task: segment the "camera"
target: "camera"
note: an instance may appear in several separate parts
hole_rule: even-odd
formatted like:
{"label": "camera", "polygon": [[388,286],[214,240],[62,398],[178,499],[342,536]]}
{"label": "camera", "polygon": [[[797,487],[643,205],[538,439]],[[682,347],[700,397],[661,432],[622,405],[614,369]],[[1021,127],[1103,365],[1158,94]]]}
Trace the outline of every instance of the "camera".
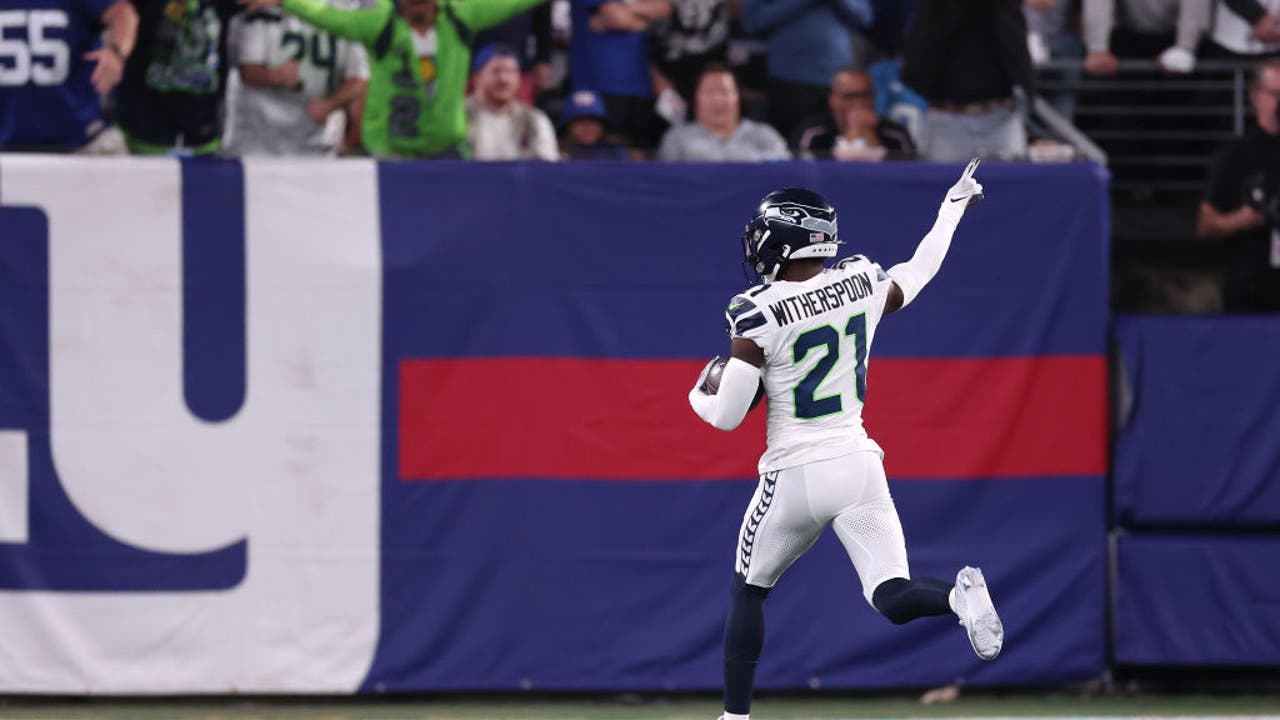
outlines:
{"label": "camera", "polygon": [[1246,203],[1263,215],[1271,226],[1280,228],[1280,187],[1276,187],[1268,183],[1264,173],[1259,173],[1246,179],[1245,186]]}

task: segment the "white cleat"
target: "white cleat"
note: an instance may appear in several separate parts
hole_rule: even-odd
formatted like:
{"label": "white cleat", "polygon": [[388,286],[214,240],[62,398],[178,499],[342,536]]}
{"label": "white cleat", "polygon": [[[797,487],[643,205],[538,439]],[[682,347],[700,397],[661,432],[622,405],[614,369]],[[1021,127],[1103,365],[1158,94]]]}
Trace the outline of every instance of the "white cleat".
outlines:
{"label": "white cleat", "polygon": [[958,571],[952,597],[952,605],[961,625],[966,629],[972,646],[977,655],[984,660],[994,660],[1002,650],[1004,635],[1003,625],[995,609],[980,569],[967,566]]}

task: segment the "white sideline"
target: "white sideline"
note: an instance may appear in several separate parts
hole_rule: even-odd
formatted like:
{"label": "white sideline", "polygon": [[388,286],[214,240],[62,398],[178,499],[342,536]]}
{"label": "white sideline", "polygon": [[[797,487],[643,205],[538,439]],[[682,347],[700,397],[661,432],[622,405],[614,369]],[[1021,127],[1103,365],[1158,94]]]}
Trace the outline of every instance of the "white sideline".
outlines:
{"label": "white sideline", "polygon": [[[917,717],[921,720],[990,720],[1280,720],[1280,715],[1200,715],[1154,714],[1152,715],[1110,715],[1088,716],[1052,715],[1024,716],[970,716],[966,715],[946,716],[906,716],[909,720],[913,717]],[[904,720],[901,718],[796,718],[792,720]]]}

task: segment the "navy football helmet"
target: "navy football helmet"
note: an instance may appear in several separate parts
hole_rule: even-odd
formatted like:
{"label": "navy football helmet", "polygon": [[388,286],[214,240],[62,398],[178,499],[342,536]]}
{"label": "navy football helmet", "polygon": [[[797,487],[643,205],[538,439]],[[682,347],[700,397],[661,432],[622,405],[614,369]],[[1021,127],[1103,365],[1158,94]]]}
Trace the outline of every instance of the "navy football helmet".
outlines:
{"label": "navy football helmet", "polygon": [[835,257],[841,242],[838,238],[836,211],[821,194],[804,188],[787,187],[769,193],[760,203],[753,218],[747,226],[742,237],[745,272],[753,283],[772,282],[785,262],[798,259]]}

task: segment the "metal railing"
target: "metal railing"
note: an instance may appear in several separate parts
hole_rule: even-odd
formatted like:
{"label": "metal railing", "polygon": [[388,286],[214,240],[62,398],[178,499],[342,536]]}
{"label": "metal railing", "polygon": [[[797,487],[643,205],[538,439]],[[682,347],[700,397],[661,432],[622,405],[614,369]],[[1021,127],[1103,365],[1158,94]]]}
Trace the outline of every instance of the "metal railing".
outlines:
{"label": "metal railing", "polygon": [[[1155,61],[1121,61],[1115,76],[1093,76],[1084,73],[1081,61],[1054,61],[1043,66],[1033,107],[1037,118],[1044,120],[1041,109],[1052,111],[1049,101],[1057,94],[1074,94],[1075,109],[1068,125],[1089,140],[1113,172],[1113,189],[1117,195],[1168,196],[1171,201],[1186,200],[1202,192],[1211,160],[1224,143],[1243,133],[1251,116],[1247,88],[1252,63],[1201,61],[1192,73],[1181,75],[1165,74]],[[1099,161],[1099,155],[1087,150],[1060,122],[1050,125],[1055,134],[1076,146],[1083,156]]]}
{"label": "metal railing", "polygon": [[1093,162],[1105,165],[1109,164],[1109,159],[1105,152],[1091,139],[1074,126],[1072,122],[1042,97],[1033,97],[1031,101],[1031,112],[1034,118],[1058,138],[1074,147],[1079,156]]}

